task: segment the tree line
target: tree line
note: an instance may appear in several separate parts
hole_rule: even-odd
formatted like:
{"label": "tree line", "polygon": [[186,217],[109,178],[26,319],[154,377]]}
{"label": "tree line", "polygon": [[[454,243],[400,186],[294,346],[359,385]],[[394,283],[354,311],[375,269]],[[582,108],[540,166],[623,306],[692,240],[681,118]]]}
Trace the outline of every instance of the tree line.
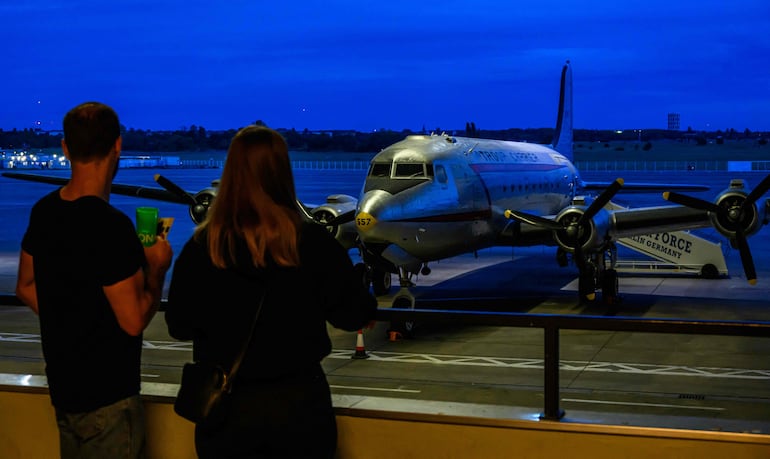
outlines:
{"label": "tree line", "polygon": [[[541,144],[550,144],[554,134],[554,128],[513,128],[501,130],[479,130],[473,122],[468,122],[464,130],[443,131],[439,128],[432,130],[413,131],[407,129],[399,131],[385,129],[369,132],[361,132],[350,130],[327,130],[319,131],[288,129],[275,129],[283,134],[292,151],[331,152],[376,152],[410,135],[446,134],[467,137],[522,141]],[[121,127],[123,139],[123,148],[128,151],[147,152],[189,152],[226,150],[237,129],[211,131],[201,126],[194,125],[171,131],[156,131]],[[573,133],[574,142],[596,142],[671,139],[669,140],[686,139],[705,144],[707,139],[740,139],[755,138],[765,144],[769,133],[756,133],[747,129],[742,132],[731,129],[708,132],[658,130],[596,130],[576,129]],[[31,129],[0,130],[0,149],[21,150],[60,148],[62,133],[58,131],[46,131]],[[261,120],[254,123],[265,125]]]}

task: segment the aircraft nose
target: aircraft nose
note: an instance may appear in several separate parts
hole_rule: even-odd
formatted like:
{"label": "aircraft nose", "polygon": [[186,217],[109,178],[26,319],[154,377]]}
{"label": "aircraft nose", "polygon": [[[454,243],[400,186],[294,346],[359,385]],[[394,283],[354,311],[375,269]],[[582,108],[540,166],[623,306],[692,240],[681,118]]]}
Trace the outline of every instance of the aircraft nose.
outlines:
{"label": "aircraft nose", "polygon": [[373,216],[366,212],[362,211],[357,215],[355,220],[356,226],[360,231],[367,231],[373,227],[377,222],[377,221]]}

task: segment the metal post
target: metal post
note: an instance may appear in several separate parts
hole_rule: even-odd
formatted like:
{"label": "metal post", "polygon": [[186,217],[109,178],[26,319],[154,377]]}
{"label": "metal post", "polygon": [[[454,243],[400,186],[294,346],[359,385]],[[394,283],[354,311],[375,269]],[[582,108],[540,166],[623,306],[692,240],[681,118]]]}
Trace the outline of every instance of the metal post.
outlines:
{"label": "metal post", "polygon": [[559,328],[552,326],[546,326],[544,330],[544,398],[545,402],[544,413],[540,415],[540,419],[556,421],[560,420],[565,414],[563,410],[559,409]]}

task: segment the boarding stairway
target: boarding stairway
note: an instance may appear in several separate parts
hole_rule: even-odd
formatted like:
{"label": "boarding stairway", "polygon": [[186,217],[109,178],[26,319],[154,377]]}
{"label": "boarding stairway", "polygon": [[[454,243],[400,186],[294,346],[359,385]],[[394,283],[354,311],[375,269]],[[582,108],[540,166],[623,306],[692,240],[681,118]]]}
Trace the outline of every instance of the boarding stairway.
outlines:
{"label": "boarding stairway", "polygon": [[[721,243],[708,240],[689,231],[674,231],[642,235],[618,239],[617,244],[648,257],[644,259],[618,258],[615,267],[616,271],[636,274],[643,273],[659,274],[663,273],[686,274],[693,274],[712,279],[729,275]],[[604,207],[613,210],[623,210],[627,208],[611,202]]]}

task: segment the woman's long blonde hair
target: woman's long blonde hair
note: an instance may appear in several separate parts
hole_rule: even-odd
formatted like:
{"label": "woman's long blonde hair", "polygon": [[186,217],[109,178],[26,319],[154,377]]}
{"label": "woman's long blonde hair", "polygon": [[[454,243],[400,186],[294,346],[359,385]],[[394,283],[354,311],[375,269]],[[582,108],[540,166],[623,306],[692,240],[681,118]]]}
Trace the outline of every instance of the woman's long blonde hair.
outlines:
{"label": "woman's long blonde hair", "polygon": [[238,239],[245,241],[255,266],[265,267],[267,253],[279,266],[299,266],[298,241],[298,228],[300,220],[293,177],[286,140],[277,132],[264,126],[250,125],[239,130],[230,143],[217,195],[207,214],[205,221],[196,229],[194,237],[198,238],[206,230],[208,251],[214,265],[223,268],[234,265],[236,260],[236,247]]}

